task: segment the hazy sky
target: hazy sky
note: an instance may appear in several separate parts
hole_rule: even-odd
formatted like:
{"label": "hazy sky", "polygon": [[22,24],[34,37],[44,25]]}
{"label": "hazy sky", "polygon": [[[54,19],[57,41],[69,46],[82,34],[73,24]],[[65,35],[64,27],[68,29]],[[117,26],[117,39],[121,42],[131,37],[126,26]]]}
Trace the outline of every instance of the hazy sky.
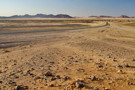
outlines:
{"label": "hazy sky", "polygon": [[68,14],[74,16],[83,16],[100,15],[107,15],[118,16],[124,14],[124,15],[135,16],[135,0],[0,0],[0,16],[8,16],[12,15],[33,14],[41,13],[46,14]]}

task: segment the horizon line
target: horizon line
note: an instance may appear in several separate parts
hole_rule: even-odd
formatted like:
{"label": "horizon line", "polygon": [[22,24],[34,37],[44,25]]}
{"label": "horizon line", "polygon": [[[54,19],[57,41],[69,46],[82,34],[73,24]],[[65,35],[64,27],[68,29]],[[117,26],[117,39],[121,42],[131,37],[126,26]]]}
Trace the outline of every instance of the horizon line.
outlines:
{"label": "horizon line", "polygon": [[[125,14],[117,15],[118,16],[110,15],[101,15],[103,14],[99,15],[95,15],[83,16],[76,16],[75,14],[75,16],[68,14],[64,14],[62,13],[62,15],[67,15],[74,17],[87,17],[96,16],[97,17],[102,16],[106,16],[117,17],[121,16],[125,15],[123,16],[135,17],[135,15],[133,16],[129,15],[131,16]],[[29,15],[33,16],[32,15],[44,14],[42,15],[61,15],[61,14],[46,14],[42,13],[39,13],[35,14],[20,14],[8,15],[4,15],[0,16],[1,17],[9,17],[17,15],[18,16]]]}

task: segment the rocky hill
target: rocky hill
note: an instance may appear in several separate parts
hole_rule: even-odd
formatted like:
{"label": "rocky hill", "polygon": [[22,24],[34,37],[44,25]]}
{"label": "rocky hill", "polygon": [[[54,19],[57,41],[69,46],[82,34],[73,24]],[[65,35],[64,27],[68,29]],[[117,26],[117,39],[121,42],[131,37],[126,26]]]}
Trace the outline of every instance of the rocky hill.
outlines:
{"label": "rocky hill", "polygon": [[118,18],[130,18],[130,17],[126,15],[122,15]]}

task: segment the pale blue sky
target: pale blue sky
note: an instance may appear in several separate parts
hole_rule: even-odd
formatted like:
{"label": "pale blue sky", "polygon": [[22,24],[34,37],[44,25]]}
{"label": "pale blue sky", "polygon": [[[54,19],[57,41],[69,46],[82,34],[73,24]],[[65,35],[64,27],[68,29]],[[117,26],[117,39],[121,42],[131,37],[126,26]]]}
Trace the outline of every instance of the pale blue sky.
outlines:
{"label": "pale blue sky", "polygon": [[135,0],[0,0],[0,16],[20,15],[27,14],[35,14],[39,13],[48,14],[68,14],[74,16],[83,16],[100,15],[107,15],[118,16],[124,14],[124,15],[135,16]]}

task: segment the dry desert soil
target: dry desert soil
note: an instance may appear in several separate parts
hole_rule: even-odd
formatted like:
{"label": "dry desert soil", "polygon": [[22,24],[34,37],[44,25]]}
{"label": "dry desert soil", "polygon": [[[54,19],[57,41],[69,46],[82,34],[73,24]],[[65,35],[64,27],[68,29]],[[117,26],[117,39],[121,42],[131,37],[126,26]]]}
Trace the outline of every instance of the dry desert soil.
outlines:
{"label": "dry desert soil", "polygon": [[83,20],[77,19],[79,20],[20,20],[0,20],[0,90],[135,90],[135,25],[135,20],[112,20],[106,19],[100,20],[86,20],[88,19]]}

